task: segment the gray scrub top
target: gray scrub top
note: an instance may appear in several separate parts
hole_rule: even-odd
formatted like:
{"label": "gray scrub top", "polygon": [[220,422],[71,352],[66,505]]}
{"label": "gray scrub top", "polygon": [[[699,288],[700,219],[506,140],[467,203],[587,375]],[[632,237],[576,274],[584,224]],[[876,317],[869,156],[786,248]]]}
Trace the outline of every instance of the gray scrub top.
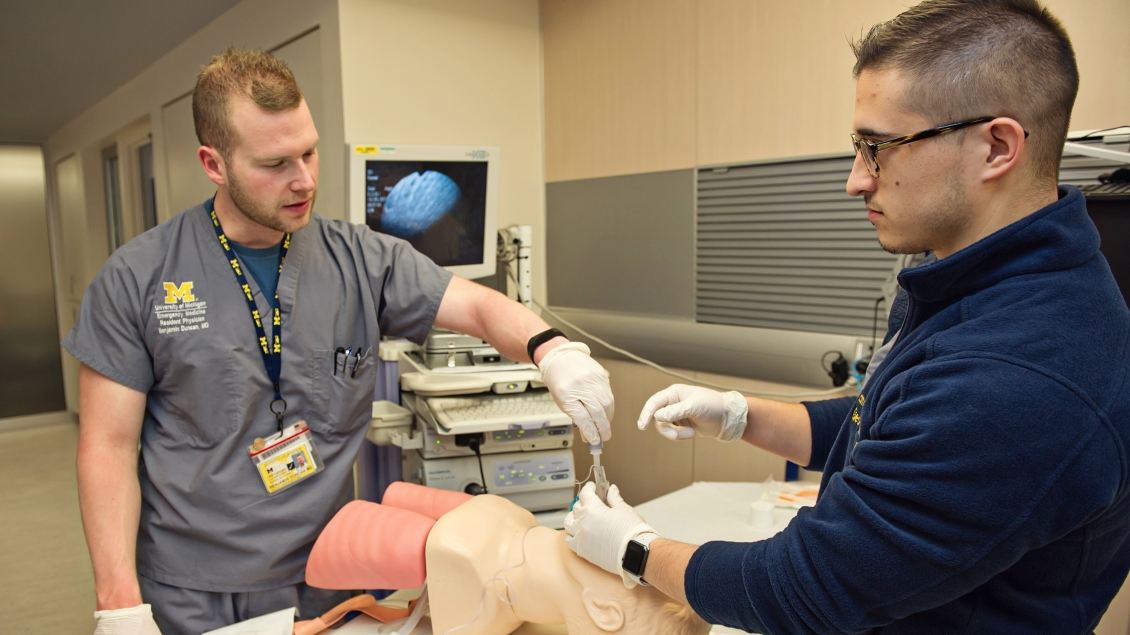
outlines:
{"label": "gray scrub top", "polygon": [[[248,455],[248,445],[277,431],[277,421],[269,409],[273,394],[246,300],[223,253],[204,205],[197,205],[131,241],[111,255],[85,293],[78,322],[62,344],[77,359],[116,382],[147,394],[138,467],[142,498],[136,568],[141,575],[165,584],[204,591],[245,593],[301,582],[311,545],[334,513],[353,497],[353,465],[370,419],[379,337],[394,334],[420,343],[427,337],[451,275],[405,242],[348,222],[328,220],[314,213],[308,226],[294,234],[278,284],[282,318],[282,394],[288,403],[285,424],[306,420],[326,469],[270,498]],[[337,347],[367,350],[355,375],[333,371]],[[270,303],[250,280],[261,315],[271,315]],[[270,335],[270,318],[263,322]]]}

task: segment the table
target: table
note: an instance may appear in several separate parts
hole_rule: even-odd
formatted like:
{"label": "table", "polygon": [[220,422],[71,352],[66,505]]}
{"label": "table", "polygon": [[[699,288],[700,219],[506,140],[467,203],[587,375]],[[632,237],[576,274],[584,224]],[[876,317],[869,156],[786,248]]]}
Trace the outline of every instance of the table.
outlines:
{"label": "table", "polygon": [[[775,508],[773,527],[759,529],[750,525],[750,503],[761,499],[762,485],[758,483],[696,482],[689,486],[666,495],[636,506],[635,510],[663,537],[696,545],[711,541],[753,542],[769,538],[784,529],[796,514],[796,509]],[[741,630],[715,625],[709,635],[743,634]]]}

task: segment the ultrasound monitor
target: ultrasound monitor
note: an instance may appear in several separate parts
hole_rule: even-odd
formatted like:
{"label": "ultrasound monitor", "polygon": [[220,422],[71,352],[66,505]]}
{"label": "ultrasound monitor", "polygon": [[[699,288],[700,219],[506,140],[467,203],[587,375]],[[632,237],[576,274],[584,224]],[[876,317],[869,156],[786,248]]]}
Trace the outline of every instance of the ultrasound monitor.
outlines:
{"label": "ultrasound monitor", "polygon": [[355,145],[350,150],[350,221],[364,224],[373,230],[406,240],[438,264],[463,277],[471,279],[495,275],[497,218],[498,148],[434,146],[393,146]]}

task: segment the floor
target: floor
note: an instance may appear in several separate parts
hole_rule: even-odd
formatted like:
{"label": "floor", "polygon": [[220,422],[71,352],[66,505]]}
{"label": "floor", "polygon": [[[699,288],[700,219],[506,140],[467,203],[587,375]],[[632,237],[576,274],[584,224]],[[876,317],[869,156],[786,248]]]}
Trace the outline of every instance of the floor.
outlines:
{"label": "floor", "polygon": [[4,555],[0,569],[0,597],[5,598],[4,632],[14,635],[48,633],[59,635],[89,635],[94,629],[93,611],[95,607],[93,577],[79,514],[75,469],[75,456],[78,433],[77,424],[66,424],[0,433],[0,453],[4,458],[4,476],[0,492],[0,539]]}

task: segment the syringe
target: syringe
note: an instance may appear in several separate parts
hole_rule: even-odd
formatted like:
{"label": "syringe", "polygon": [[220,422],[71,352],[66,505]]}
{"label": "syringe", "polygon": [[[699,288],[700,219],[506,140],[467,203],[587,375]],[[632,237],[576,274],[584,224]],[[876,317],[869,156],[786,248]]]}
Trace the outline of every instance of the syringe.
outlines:
{"label": "syringe", "polygon": [[589,442],[589,446],[593,461],[593,471],[594,481],[596,488],[596,493],[601,500],[607,504],[607,497],[609,485],[604,468],[601,464],[600,459],[602,453],[603,443],[602,440],[595,444]]}

